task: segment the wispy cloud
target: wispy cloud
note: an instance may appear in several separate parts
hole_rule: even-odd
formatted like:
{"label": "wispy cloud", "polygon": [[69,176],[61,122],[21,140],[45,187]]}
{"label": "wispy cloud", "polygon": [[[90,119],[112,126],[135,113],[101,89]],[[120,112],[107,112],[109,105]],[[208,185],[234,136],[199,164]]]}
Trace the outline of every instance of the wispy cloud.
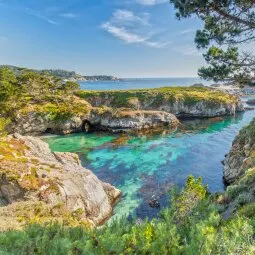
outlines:
{"label": "wispy cloud", "polygon": [[119,27],[112,25],[108,22],[105,23],[101,25],[103,26],[100,26],[108,32],[120,39],[128,43],[143,43],[147,41],[149,39],[147,38],[142,36],[131,32],[129,32],[123,27]]}
{"label": "wispy cloud", "polygon": [[187,30],[183,30],[178,33],[182,35],[187,34],[194,33],[195,31],[195,29],[185,29]]}
{"label": "wispy cloud", "polygon": [[189,56],[201,56],[202,54],[202,53],[198,51],[198,50],[194,45],[189,44],[185,45],[172,48],[177,52],[181,53],[182,55]]}
{"label": "wispy cloud", "polygon": [[71,19],[75,19],[79,17],[80,16],[74,13],[68,12],[66,13],[60,13],[59,16],[65,18]]}
{"label": "wispy cloud", "polygon": [[53,25],[58,25],[59,23],[49,18],[34,10],[29,8],[26,8],[26,11],[31,15],[38,18],[43,20]]}
{"label": "wispy cloud", "polygon": [[168,0],[135,0],[136,2],[142,5],[147,5],[152,6],[158,4],[166,3],[170,1]]}
{"label": "wispy cloud", "polygon": [[143,13],[139,15],[139,16],[128,10],[116,10],[112,15],[111,19],[108,21],[103,23],[100,27],[115,37],[119,39],[128,44],[142,44],[154,48],[162,48],[166,46],[166,44],[152,39],[152,33],[147,28],[151,26],[149,21],[150,15],[147,13]]}
{"label": "wispy cloud", "polygon": [[119,9],[114,12],[111,19],[111,22],[120,25],[125,24],[126,26],[129,22],[129,24],[141,23],[143,25],[147,25],[151,24],[149,22],[150,15],[147,13],[143,13],[139,16],[136,15],[132,12],[128,10]]}

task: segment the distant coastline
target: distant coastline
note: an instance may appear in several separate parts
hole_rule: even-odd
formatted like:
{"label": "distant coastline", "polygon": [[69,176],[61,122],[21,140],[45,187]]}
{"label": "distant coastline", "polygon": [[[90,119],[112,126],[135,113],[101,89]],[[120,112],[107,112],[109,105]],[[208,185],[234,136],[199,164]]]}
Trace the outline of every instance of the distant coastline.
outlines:
{"label": "distant coastline", "polygon": [[59,69],[45,69],[39,70],[27,68],[19,67],[11,65],[0,65],[0,67],[5,66],[6,66],[12,70],[13,70],[16,75],[20,73],[24,70],[29,70],[42,74],[49,74],[59,78],[64,81],[81,82],[85,82],[106,81],[119,81],[123,79],[121,79],[111,75],[97,75],[91,76],[83,75],[79,74],[74,71],[70,71]]}

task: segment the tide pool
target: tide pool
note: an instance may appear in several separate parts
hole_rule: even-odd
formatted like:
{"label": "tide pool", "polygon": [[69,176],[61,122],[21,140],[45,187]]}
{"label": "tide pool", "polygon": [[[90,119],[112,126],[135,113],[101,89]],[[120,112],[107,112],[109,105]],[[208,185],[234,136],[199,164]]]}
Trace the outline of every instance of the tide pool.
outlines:
{"label": "tide pool", "polygon": [[208,184],[211,192],[223,191],[224,185],[222,181],[223,169],[221,162],[224,158],[224,155],[228,152],[235,137],[241,128],[250,122],[255,116],[255,111],[248,111],[233,117],[183,121],[179,130],[173,133],[167,130],[163,130],[159,133],[151,135],[137,134],[122,135],[101,133],[78,134],[63,136],[56,136],[44,137],[45,141],[48,142],[53,151],[64,152],[75,152],[80,156],[83,166],[91,170],[102,180],[110,183],[117,187],[123,192],[123,196],[118,204],[115,208],[115,216],[118,217],[126,215],[132,215],[141,218],[157,216],[159,209],[149,207],[149,202],[152,197],[157,198],[161,204],[161,208],[169,203],[168,192],[174,184],[183,187],[188,175],[202,176],[204,184]]}

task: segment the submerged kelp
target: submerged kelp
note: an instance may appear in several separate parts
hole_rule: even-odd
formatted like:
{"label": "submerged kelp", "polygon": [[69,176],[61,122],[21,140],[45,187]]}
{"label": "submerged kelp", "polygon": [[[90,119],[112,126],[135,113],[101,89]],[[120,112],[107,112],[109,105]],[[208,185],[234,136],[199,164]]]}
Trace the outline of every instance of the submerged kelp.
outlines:
{"label": "submerged kelp", "polygon": [[249,123],[252,119],[254,115],[254,111],[247,111],[247,112],[231,117],[212,119],[204,119],[188,120],[182,121],[179,130],[173,133],[169,128],[158,130],[149,130],[152,132],[143,132],[124,134],[112,134],[101,132],[96,132],[88,134],[74,134],[66,136],[49,136],[44,137],[45,141],[49,143],[52,150],[56,152],[77,152],[84,166],[92,170],[100,179],[110,183],[119,188],[123,193],[123,197],[117,205],[115,209],[116,217],[128,214],[134,214],[140,218],[152,218],[158,215],[159,209],[155,208],[151,208],[149,204],[152,198],[157,199],[161,206],[161,208],[168,205],[168,197],[166,193],[174,184],[178,184],[180,187],[184,186],[187,175],[191,174],[197,177],[202,176],[205,184],[208,184],[211,192],[218,192],[224,190],[224,185],[222,181],[222,171],[223,167],[221,163],[229,149],[233,140],[241,128]]}

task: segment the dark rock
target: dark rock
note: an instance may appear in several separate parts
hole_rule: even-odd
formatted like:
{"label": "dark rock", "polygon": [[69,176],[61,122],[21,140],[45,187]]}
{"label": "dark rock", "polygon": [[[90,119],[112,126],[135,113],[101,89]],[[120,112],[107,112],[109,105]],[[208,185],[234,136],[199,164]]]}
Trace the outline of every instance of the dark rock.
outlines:
{"label": "dark rock", "polygon": [[245,102],[249,105],[254,105],[255,107],[255,99],[249,99],[251,100],[248,100]]}
{"label": "dark rock", "polygon": [[192,87],[204,87],[206,86],[202,83],[196,83],[191,86]]}
{"label": "dark rock", "polygon": [[160,204],[158,200],[154,198],[152,198],[149,202],[150,207],[155,208],[160,208]]}
{"label": "dark rock", "polygon": [[251,107],[247,106],[243,109],[247,111],[250,110],[254,110],[255,108],[255,107]]}

